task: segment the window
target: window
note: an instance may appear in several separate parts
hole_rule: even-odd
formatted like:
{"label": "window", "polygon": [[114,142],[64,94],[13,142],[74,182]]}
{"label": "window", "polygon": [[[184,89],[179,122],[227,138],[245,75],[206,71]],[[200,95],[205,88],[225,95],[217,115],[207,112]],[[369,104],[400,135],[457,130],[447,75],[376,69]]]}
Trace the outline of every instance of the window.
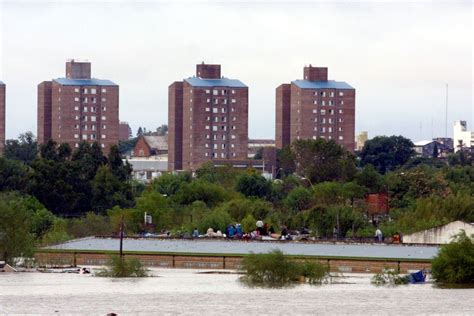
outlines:
{"label": "window", "polygon": [[235,108],[231,108],[231,112],[235,112]]}
{"label": "window", "polygon": [[315,127],[314,126],[313,131],[317,131],[317,127]]}
{"label": "window", "polygon": [[106,106],[103,106],[102,109],[102,111],[106,111],[107,110]]}
{"label": "window", "polygon": [[83,112],[88,112],[88,108],[87,107],[83,107]]}
{"label": "window", "polygon": [[102,139],[105,139],[106,137],[105,133],[104,135],[103,133],[101,136]]}
{"label": "window", "polygon": [[193,101],[192,97],[190,100],[190,103],[194,102]]}
{"label": "window", "polygon": [[323,100],[321,104],[323,106],[327,105],[325,104],[327,103]]}
{"label": "window", "polygon": [[321,110],[321,115],[325,115],[326,114],[326,110],[322,109]]}
{"label": "window", "polygon": [[232,120],[235,121],[237,120],[237,117],[233,116],[235,117],[232,117]]}
{"label": "window", "polygon": [[217,153],[213,152],[212,155],[213,158],[217,158]]}
{"label": "window", "polygon": [[209,148],[209,144],[207,142],[205,145],[205,148]]}
{"label": "window", "polygon": [[87,135],[82,135],[82,139],[85,140],[87,140]]}
{"label": "window", "polygon": [[326,96],[326,92],[325,91],[321,91],[320,94],[323,98],[324,97]]}
{"label": "window", "polygon": [[326,122],[326,118],[322,118],[322,123],[325,124]]}
{"label": "window", "polygon": [[205,154],[205,157],[208,157],[209,155],[209,153],[207,151]]}
{"label": "window", "polygon": [[235,144],[232,143],[231,146],[231,148],[235,148]]}
{"label": "window", "polygon": [[79,97],[75,97],[74,100],[75,102],[79,102]]}
{"label": "window", "polygon": [[212,126],[212,130],[215,131],[217,131],[218,127],[216,126]]}
{"label": "window", "polygon": [[225,89],[221,91],[222,96],[223,95],[227,94],[227,89],[226,91]]}
{"label": "window", "polygon": [[74,134],[74,138],[77,139],[79,138],[79,135],[78,134]]}
{"label": "window", "polygon": [[312,139],[315,140],[317,139],[317,136],[312,136]]}
{"label": "window", "polygon": [[79,129],[79,124],[75,124],[75,129]]}
{"label": "window", "polygon": [[221,148],[224,149],[226,148],[226,144],[221,144]]}
{"label": "window", "polygon": [[213,95],[216,95],[214,96],[218,95],[218,90],[213,90]]}
{"label": "window", "polygon": [[102,116],[101,119],[101,120],[105,121],[106,120],[106,116]]}
{"label": "window", "polygon": [[339,140],[343,140],[344,139],[343,136],[339,136]]}
{"label": "window", "polygon": [[213,118],[214,123],[215,122],[218,122],[219,120],[219,118],[217,116]]}
{"label": "window", "polygon": [[107,92],[106,88],[102,88],[101,91],[102,93],[106,93]]}
{"label": "window", "polygon": [[316,99],[315,101],[314,99],[313,104],[317,105],[318,103]]}
{"label": "window", "polygon": [[342,100],[340,100],[340,105],[344,105],[344,101]]}
{"label": "window", "polygon": [[221,158],[226,158],[226,157],[225,153],[221,153]]}
{"label": "window", "polygon": [[339,91],[339,96],[344,96],[344,93],[341,91]]}
{"label": "window", "polygon": [[339,132],[342,132],[343,130],[342,126],[341,128],[340,126],[338,129]]}
{"label": "window", "polygon": [[218,104],[218,99],[214,99],[214,104]]}
{"label": "window", "polygon": [[213,108],[213,112],[212,110],[213,113],[218,113],[218,108]]}
{"label": "window", "polygon": [[227,104],[228,102],[227,103],[228,100],[227,99],[223,99],[223,104]]}
{"label": "window", "polygon": [[236,157],[236,154],[234,153],[232,153],[232,157]]}
{"label": "window", "polygon": [[236,130],[236,126],[232,126],[232,130]]}
{"label": "window", "polygon": [[226,109],[225,108],[221,108],[221,113],[226,113]]}
{"label": "window", "polygon": [[210,135],[208,134],[206,134],[206,139],[210,139]]}
{"label": "window", "polygon": [[86,88],[84,88],[83,91],[83,93],[87,94],[88,93],[88,89]]}
{"label": "window", "polygon": [[103,148],[107,147],[106,146],[106,145],[102,143],[101,146]]}
{"label": "window", "polygon": [[332,100],[329,101],[329,106],[333,106],[334,104]]}
{"label": "window", "polygon": [[84,125],[84,130],[87,131],[88,129],[88,125]]}
{"label": "window", "polygon": [[236,103],[236,99],[231,99],[231,103]]}
{"label": "window", "polygon": [[192,112],[193,108],[191,106],[190,108],[190,112]]}
{"label": "window", "polygon": [[75,120],[79,120],[79,116],[76,115],[75,118]]}
{"label": "window", "polygon": [[96,116],[91,116],[91,120],[92,122],[96,122]]}
{"label": "window", "polygon": [[334,92],[330,92],[330,97],[334,97]]}
{"label": "window", "polygon": [[343,119],[341,118],[339,118],[339,122],[342,123],[343,121]]}
{"label": "window", "polygon": [[332,124],[333,123],[333,119],[331,118],[329,118],[328,121],[329,124]]}
{"label": "window", "polygon": [[236,139],[236,137],[233,133],[231,136],[231,139]]}
{"label": "window", "polygon": [[74,109],[75,111],[79,111],[79,107],[77,106],[75,106]]}
{"label": "window", "polygon": [[210,103],[210,98],[207,98],[206,101],[208,103]]}
{"label": "window", "polygon": [[343,114],[343,110],[341,109],[339,109],[339,114]]}
{"label": "window", "polygon": [[328,130],[329,133],[332,133],[332,127],[329,127]]}
{"label": "window", "polygon": [[318,94],[317,90],[316,89],[313,93],[314,96],[317,96]]}
{"label": "window", "polygon": [[221,139],[222,137],[222,140],[226,140],[226,135],[222,135]]}
{"label": "window", "polygon": [[82,100],[83,103],[87,103],[88,100],[87,97],[83,97]]}
{"label": "window", "polygon": [[91,94],[96,94],[96,89],[95,88],[91,88]]}
{"label": "window", "polygon": [[75,87],[74,92],[78,93],[79,91],[80,93],[79,89],[80,88],[76,88]]}
{"label": "window", "polygon": [[206,118],[207,121],[210,121],[211,119],[210,115],[209,117],[208,115]]}
{"label": "window", "polygon": [[106,98],[102,98],[101,100],[102,102],[106,102]]}
{"label": "window", "polygon": [[206,89],[208,90],[205,90],[206,95],[207,94],[210,94],[210,90]]}
{"label": "window", "polygon": [[94,107],[91,107],[91,112],[96,112],[96,108],[97,109],[94,105]]}
{"label": "window", "polygon": [[317,114],[317,110],[315,109],[314,109],[311,111],[315,114]]}
{"label": "window", "polygon": [[213,140],[217,140],[217,135],[215,133],[213,136]]}
{"label": "window", "polygon": [[91,137],[89,137],[93,140],[95,140],[96,139],[96,135],[95,134],[91,134]]}
{"label": "window", "polygon": [[75,143],[75,147],[78,148],[79,146],[79,144],[77,143]]}
{"label": "window", "polygon": [[208,107],[206,108],[205,109],[206,112],[210,112],[210,108]]}
{"label": "window", "polygon": [[235,94],[235,90],[232,90],[231,93],[234,94]]}
{"label": "window", "polygon": [[213,144],[213,149],[217,149],[218,147],[218,145],[217,144]]}
{"label": "window", "polygon": [[325,128],[326,127],[321,127],[321,130],[319,130],[323,133],[326,131]]}
{"label": "window", "polygon": [[104,125],[101,127],[105,130],[107,127],[108,126]]}

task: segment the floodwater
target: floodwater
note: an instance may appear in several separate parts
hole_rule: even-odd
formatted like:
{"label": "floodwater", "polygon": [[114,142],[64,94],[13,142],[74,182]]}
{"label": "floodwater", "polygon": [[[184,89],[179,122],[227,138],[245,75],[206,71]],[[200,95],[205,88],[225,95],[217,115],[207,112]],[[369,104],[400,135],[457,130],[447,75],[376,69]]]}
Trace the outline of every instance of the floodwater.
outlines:
{"label": "floodwater", "polygon": [[[226,254],[240,254],[267,252],[273,249],[279,249],[286,254],[295,255],[322,256],[328,256],[397,258],[424,259],[429,259],[435,256],[438,251],[438,247],[434,246],[420,246],[401,244],[397,245],[375,244],[322,243],[264,241],[266,242],[255,241],[248,242],[238,241],[205,239],[191,240],[186,240],[143,238],[138,239],[128,238],[123,241],[123,249],[128,251],[172,252]],[[47,247],[54,249],[95,250],[116,250],[120,247],[118,238],[102,238],[88,237],[90,238],[76,239],[59,245]]]}
{"label": "floodwater", "polygon": [[202,315],[257,314],[262,315],[369,314],[411,314],[454,314],[465,315],[474,313],[474,289],[439,289],[430,284],[406,285],[395,287],[377,287],[370,284],[370,275],[354,274],[344,276],[339,283],[319,286],[299,285],[291,288],[275,289],[247,288],[238,281],[239,276],[235,274],[198,274],[197,270],[157,269],[152,271],[157,277],[135,279],[119,279],[101,278],[88,275],[45,273],[0,273],[0,314],[91,315],[105,315],[112,312],[122,315],[158,315],[179,314]]}

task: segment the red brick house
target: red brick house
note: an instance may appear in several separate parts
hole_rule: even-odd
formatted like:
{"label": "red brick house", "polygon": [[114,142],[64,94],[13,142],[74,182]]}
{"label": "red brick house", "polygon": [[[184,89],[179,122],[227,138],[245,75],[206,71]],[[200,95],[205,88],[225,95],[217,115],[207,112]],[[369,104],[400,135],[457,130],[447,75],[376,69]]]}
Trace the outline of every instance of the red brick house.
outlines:
{"label": "red brick house", "polygon": [[163,155],[168,154],[168,142],[167,135],[163,136],[141,136],[138,140],[134,148],[133,153],[133,157],[144,157],[148,158],[152,156]]}

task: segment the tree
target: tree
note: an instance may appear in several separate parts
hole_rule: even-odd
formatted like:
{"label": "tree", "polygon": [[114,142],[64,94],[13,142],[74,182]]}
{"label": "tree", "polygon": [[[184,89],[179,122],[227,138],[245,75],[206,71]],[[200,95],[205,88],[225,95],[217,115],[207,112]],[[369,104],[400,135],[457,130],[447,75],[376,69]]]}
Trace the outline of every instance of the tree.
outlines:
{"label": "tree", "polygon": [[168,125],[164,124],[160,126],[156,129],[156,134],[159,136],[163,136],[167,134],[168,132]]}
{"label": "tree", "polygon": [[137,138],[143,135],[144,132],[143,131],[142,127],[140,126],[137,131]]}
{"label": "tree", "polygon": [[127,191],[129,189],[126,184],[119,180],[107,166],[101,166],[98,170],[91,185],[92,193],[92,209],[99,213],[103,213],[107,210],[115,206],[126,207],[131,206],[130,197]]}
{"label": "tree", "polygon": [[28,132],[24,134],[20,134],[17,140],[7,140],[4,151],[4,157],[8,159],[23,161],[24,163],[29,164],[36,158],[38,150],[37,149],[37,142],[32,132]]}
{"label": "tree", "polygon": [[356,173],[355,158],[352,154],[336,143],[332,140],[327,141],[323,139],[315,140],[298,140],[292,143],[292,151],[295,158],[296,172],[300,175],[310,180],[312,184],[325,181],[340,181],[351,180]]}
{"label": "tree", "polygon": [[357,174],[355,179],[356,183],[368,189],[369,193],[376,193],[380,192],[383,188],[383,179],[381,175],[377,172],[373,166],[369,164],[362,169],[362,171]]}
{"label": "tree", "polygon": [[27,169],[24,164],[19,161],[7,159],[3,157],[0,157],[0,191],[19,190],[24,190],[27,173]]}
{"label": "tree", "polygon": [[25,204],[25,200],[17,193],[0,193],[0,255],[7,263],[11,263],[14,257],[31,255],[34,249],[35,243],[34,236],[31,230],[31,219],[32,213]]}
{"label": "tree", "polygon": [[414,155],[413,144],[410,140],[401,136],[378,136],[366,142],[360,154],[361,161],[361,165],[365,166],[369,164],[373,165],[377,171],[383,174],[388,171],[394,170],[403,165]]}
{"label": "tree", "polygon": [[114,144],[110,149],[108,157],[108,164],[110,169],[116,178],[121,181],[126,181],[130,180],[132,171],[132,167],[128,161],[124,163],[120,154],[118,147]]}
{"label": "tree", "polygon": [[263,198],[267,196],[271,191],[271,183],[262,176],[255,174],[244,174],[239,177],[236,184],[236,190],[241,193],[248,197],[252,197]]}
{"label": "tree", "polygon": [[464,231],[457,235],[451,243],[446,245],[442,246],[437,256],[433,259],[432,266],[432,271],[434,279],[439,283],[450,284],[474,284],[474,236],[467,236],[466,232]]}
{"label": "tree", "polygon": [[314,202],[314,198],[311,191],[303,187],[297,187],[291,191],[287,196],[283,203],[288,208],[293,211],[301,211],[310,208]]}
{"label": "tree", "polygon": [[282,178],[286,176],[288,176],[292,174],[296,171],[295,158],[290,146],[287,146],[282,149],[278,149],[277,152],[277,164],[279,167],[278,171],[276,175],[277,178]]}

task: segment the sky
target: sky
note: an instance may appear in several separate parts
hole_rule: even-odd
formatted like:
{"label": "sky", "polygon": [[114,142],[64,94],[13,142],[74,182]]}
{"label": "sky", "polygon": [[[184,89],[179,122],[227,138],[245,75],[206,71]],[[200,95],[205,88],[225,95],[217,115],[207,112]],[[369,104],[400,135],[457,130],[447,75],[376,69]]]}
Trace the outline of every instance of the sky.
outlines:
{"label": "sky", "polygon": [[220,63],[224,77],[239,79],[249,86],[249,138],[275,138],[275,87],[302,78],[304,65],[329,67],[329,79],[347,82],[356,88],[356,134],[367,130],[370,138],[379,135],[402,135],[417,141],[445,135],[446,84],[448,84],[448,136],[452,136],[453,120],[468,120],[468,129],[473,130],[473,42],[474,34],[473,23],[474,9],[471,1],[318,1],[311,2],[283,1],[199,1],[29,1],[0,1],[0,80],[7,84],[7,138],[14,138],[27,131],[36,132],[37,85],[43,81],[64,76],[66,59],[86,59],[92,63],[92,77],[114,81],[120,85],[120,120],[129,122],[135,134],[139,125],[150,130],[167,123],[168,87],[171,83],[194,75],[196,63]]}

